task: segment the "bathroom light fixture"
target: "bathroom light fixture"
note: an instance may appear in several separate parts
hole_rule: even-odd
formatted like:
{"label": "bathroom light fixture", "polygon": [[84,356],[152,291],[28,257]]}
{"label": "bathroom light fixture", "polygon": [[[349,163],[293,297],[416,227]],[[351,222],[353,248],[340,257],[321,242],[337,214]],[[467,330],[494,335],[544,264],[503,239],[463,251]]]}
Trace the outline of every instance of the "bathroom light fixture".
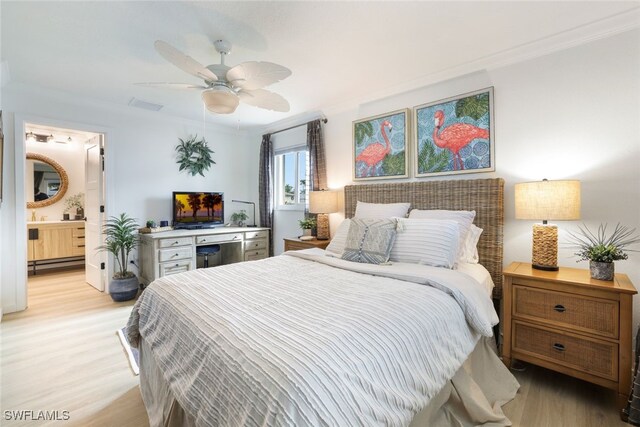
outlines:
{"label": "bathroom light fixture", "polygon": [[28,142],[36,142],[36,136],[33,132],[29,132],[26,134],[26,138]]}
{"label": "bathroom light fixture", "polygon": [[46,139],[47,143],[52,142],[54,141],[54,137],[51,133]]}
{"label": "bathroom light fixture", "polygon": [[68,137],[67,141],[68,143],[72,143],[72,138],[70,137]]}

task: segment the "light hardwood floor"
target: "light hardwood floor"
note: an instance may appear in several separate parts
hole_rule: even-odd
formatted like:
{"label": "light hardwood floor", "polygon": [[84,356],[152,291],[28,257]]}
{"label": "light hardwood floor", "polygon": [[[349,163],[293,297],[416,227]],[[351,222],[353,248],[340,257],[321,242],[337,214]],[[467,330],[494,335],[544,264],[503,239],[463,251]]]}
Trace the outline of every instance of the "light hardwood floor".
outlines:
{"label": "light hardwood floor", "polygon": [[[141,427],[149,425],[138,387],[138,378],[131,372],[115,331],[125,325],[133,302],[115,303],[108,297],[85,284],[83,271],[67,271],[37,276],[29,279],[29,308],[24,312],[6,315],[0,324],[1,341],[0,390],[0,425],[47,425],[41,422],[29,423],[6,422],[4,418],[4,410],[70,410],[70,422],[58,422],[54,425]],[[515,426],[527,427],[586,426],[611,427],[628,425],[620,421],[615,405],[615,392],[541,368],[530,366],[523,372],[514,372],[521,384],[517,397],[503,408]]]}

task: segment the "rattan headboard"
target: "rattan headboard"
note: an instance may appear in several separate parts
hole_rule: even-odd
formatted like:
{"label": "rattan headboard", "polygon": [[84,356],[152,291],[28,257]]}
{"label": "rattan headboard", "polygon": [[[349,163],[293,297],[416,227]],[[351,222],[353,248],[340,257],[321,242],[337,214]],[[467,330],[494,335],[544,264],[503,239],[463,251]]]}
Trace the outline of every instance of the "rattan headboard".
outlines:
{"label": "rattan headboard", "polygon": [[344,186],[346,219],[354,216],[357,201],[373,203],[385,203],[410,202],[413,209],[475,210],[477,214],[473,223],[484,230],[478,243],[478,249],[480,262],[490,273],[495,285],[493,297],[500,298],[502,294],[503,251],[504,195],[504,180],[500,178],[487,179],[427,181],[414,182],[354,185]]}

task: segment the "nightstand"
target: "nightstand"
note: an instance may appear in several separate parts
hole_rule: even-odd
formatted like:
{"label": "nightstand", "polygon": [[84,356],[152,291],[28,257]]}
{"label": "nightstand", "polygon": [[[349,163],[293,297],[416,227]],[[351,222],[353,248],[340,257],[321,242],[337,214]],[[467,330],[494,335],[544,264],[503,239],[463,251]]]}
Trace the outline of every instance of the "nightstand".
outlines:
{"label": "nightstand", "polygon": [[298,238],[284,238],[284,251],[295,250],[301,250],[305,249],[316,248],[325,249],[329,244],[331,240],[319,240],[315,239],[309,240],[301,240]]}
{"label": "nightstand", "polygon": [[617,391],[619,408],[624,407],[630,390],[632,372],[632,296],[638,292],[625,274],[616,274],[612,282],[592,279],[588,270],[561,267],[558,271],[546,271],[533,269],[531,264],[515,262],[505,268],[503,290],[503,331],[504,337],[502,349],[503,361],[509,368],[513,359],[521,360],[597,384]]}

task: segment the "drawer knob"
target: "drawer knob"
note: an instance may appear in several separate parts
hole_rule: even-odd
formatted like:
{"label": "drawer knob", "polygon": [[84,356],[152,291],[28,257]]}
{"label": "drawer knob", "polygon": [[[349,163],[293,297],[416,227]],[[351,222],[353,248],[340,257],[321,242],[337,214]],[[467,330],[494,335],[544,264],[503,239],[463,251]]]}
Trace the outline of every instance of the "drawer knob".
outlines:
{"label": "drawer knob", "polygon": [[566,311],[566,309],[563,305],[559,304],[558,304],[554,306],[554,310],[561,313]]}
{"label": "drawer knob", "polygon": [[179,255],[177,252],[174,256],[174,257],[178,257]]}
{"label": "drawer knob", "polygon": [[556,350],[559,351],[565,351],[565,346],[562,344],[558,343],[554,343],[552,347]]}
{"label": "drawer knob", "polygon": [[175,267],[178,267],[180,265],[177,263],[176,262]]}
{"label": "drawer knob", "polygon": [[176,241],[172,244],[176,245],[180,242]]}

